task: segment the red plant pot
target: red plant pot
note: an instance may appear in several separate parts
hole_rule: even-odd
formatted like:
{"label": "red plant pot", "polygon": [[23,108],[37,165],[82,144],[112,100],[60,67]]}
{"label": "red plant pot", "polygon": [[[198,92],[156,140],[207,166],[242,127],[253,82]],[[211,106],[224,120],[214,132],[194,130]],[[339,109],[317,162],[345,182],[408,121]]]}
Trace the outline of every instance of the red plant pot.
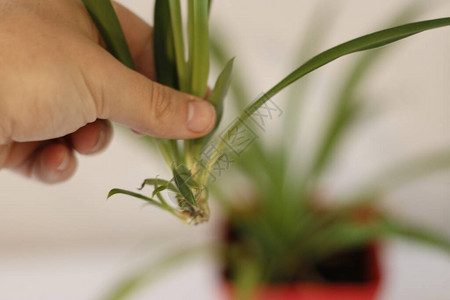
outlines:
{"label": "red plant pot", "polygon": [[[309,282],[295,284],[291,285],[287,284],[283,284],[260,286],[256,291],[251,300],[372,300],[376,298],[380,286],[381,280],[379,254],[377,246],[371,246],[367,248],[367,273],[366,281],[359,283],[355,283],[351,282],[347,283],[319,283]],[[235,292],[232,283],[225,281],[225,289],[229,299],[235,299]]]}

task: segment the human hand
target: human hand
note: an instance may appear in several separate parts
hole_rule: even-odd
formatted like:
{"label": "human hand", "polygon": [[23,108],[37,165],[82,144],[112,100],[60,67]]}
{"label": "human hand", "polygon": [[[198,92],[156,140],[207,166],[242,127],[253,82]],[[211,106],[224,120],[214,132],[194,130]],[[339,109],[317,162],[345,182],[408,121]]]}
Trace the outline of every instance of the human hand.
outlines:
{"label": "human hand", "polygon": [[174,90],[156,83],[153,59],[152,28],[122,6],[114,5],[123,28],[138,72],[128,69],[106,51],[100,36],[81,2],[76,0],[0,0],[0,167],[14,170],[47,183],[56,183],[67,179],[76,171],[75,151],[81,154],[94,154],[104,149],[112,136],[112,130],[107,120],[118,122],[137,132],[157,137],[183,139],[199,137],[208,133],[214,127],[215,113],[213,106],[206,101]]}

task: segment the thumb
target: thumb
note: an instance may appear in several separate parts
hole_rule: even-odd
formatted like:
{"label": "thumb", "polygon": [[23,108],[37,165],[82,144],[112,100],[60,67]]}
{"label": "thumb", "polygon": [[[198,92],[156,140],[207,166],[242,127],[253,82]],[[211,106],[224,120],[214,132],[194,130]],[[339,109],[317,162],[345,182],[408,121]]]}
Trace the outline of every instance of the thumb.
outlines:
{"label": "thumb", "polygon": [[207,134],[213,129],[216,117],[214,107],[207,101],[175,90],[152,81],[146,77],[126,67],[105,51],[102,62],[96,72],[89,73],[96,77],[91,77],[95,83],[95,89],[90,85],[92,94],[97,110],[97,117],[103,119],[109,119],[124,125],[136,131],[159,138],[176,139],[187,139],[199,137]]}

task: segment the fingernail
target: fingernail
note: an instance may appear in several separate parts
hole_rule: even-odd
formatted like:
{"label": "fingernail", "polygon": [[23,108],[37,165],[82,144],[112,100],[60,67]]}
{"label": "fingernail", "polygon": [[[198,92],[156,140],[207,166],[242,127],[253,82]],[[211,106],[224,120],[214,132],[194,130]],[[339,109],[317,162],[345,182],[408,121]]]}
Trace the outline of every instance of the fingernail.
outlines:
{"label": "fingernail", "polygon": [[192,101],[188,103],[188,114],[187,127],[190,131],[200,133],[198,132],[203,132],[211,126],[211,124],[215,118],[215,110],[213,106],[209,103],[203,100],[195,100],[197,101]]}
{"label": "fingernail", "polygon": [[105,133],[103,128],[101,128],[100,131],[98,138],[95,144],[89,151],[89,153],[94,153],[98,151],[103,146],[105,138]]}
{"label": "fingernail", "polygon": [[63,159],[56,169],[58,171],[63,171],[67,169],[69,165],[70,160],[69,155],[66,150],[66,154],[65,152],[64,157]]}

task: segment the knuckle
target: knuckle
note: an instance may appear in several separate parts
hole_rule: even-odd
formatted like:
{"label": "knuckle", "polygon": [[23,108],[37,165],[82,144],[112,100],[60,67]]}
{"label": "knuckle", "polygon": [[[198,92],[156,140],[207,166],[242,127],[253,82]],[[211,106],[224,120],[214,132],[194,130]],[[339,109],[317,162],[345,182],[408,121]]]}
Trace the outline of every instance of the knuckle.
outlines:
{"label": "knuckle", "polygon": [[82,103],[83,101],[84,106],[88,108],[88,117],[92,123],[98,116],[98,118],[106,119],[109,117],[110,113],[107,100],[109,83],[108,81],[109,77],[105,75],[103,70],[98,62],[101,61],[102,55],[96,51],[91,51],[85,60],[79,70],[81,75],[81,82],[80,86],[83,87],[80,92]]}
{"label": "knuckle", "polygon": [[157,84],[152,84],[151,89],[151,112],[153,119],[160,123],[164,123],[169,117],[173,108],[173,104],[170,93],[169,89],[161,85]]}
{"label": "knuckle", "polygon": [[94,113],[91,117],[90,122],[94,121],[97,117],[100,118],[105,119],[109,118],[110,114],[109,108],[107,105],[106,93],[105,88],[106,90],[106,84],[100,85],[100,88],[95,89],[92,84],[93,83],[86,82],[87,92],[87,97],[83,100],[88,100],[88,103],[93,104],[94,109],[89,110]]}

